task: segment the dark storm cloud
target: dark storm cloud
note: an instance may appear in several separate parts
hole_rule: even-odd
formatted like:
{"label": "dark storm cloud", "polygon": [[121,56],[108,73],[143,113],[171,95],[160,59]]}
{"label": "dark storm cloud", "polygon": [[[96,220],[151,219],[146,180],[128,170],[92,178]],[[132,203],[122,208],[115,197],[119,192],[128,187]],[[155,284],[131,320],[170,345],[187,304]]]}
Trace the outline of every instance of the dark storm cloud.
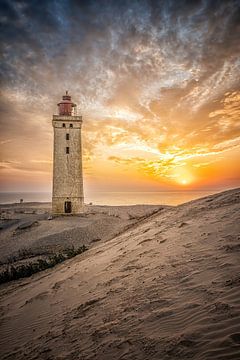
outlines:
{"label": "dark storm cloud", "polygon": [[[145,70],[147,77],[149,72],[156,70],[153,58],[150,64],[146,64],[145,57],[136,60],[133,48],[136,43],[144,46],[154,41],[155,45],[163,49],[163,55],[173,57],[190,65],[201,58],[202,63],[215,69],[213,62],[223,62],[229,51],[232,55],[237,48],[237,14],[238,6],[236,2],[195,2],[183,1],[179,2],[163,1],[64,1],[46,1],[16,2],[12,1],[3,4],[2,13],[3,27],[1,32],[4,58],[2,75],[6,83],[10,80],[14,82],[28,82],[28,76],[29,66],[35,67],[35,72],[44,70],[65,73],[65,77],[69,72],[68,65],[72,66],[71,71],[78,79],[80,70],[84,71],[87,66],[95,66],[99,58],[103,65],[120,74],[130,74],[137,77],[141,70]],[[79,58],[78,63],[73,65],[69,60],[68,54]],[[222,14],[226,20],[224,24],[222,20]]]}
{"label": "dark storm cloud", "polygon": [[[58,73],[60,80],[71,72],[69,83],[74,77],[90,81],[78,72],[91,71],[91,67],[97,67],[98,63],[113,71],[119,76],[130,73],[133,77],[137,77],[144,70],[146,77],[156,71],[156,59],[148,57],[148,64],[145,57],[136,58],[135,45],[144,46],[150,45],[159,46],[160,54],[165,57],[175,58],[177,62],[184,62],[186,68],[200,62],[205,70],[199,76],[204,78],[221,66],[229,56],[234,57],[239,49],[238,42],[239,18],[239,5],[237,1],[118,1],[22,1],[3,2],[1,14],[2,23],[1,40],[3,48],[3,54],[2,77],[6,84],[27,82],[31,87],[31,77],[38,79],[42,71]],[[75,57],[73,63],[71,56]],[[39,87],[42,92],[40,80]]]}

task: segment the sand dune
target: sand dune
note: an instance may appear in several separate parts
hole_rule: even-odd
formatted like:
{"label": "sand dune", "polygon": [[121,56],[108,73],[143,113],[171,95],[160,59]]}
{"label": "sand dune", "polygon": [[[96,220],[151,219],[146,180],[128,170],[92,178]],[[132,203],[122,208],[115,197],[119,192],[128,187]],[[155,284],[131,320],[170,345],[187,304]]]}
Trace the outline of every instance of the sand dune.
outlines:
{"label": "sand dune", "polygon": [[1,212],[4,219],[1,224],[2,230],[0,233],[0,261],[3,263],[7,262],[8,258],[13,256],[17,257],[19,252],[29,250],[34,254],[49,252],[58,250],[67,246],[80,246],[83,244],[89,246],[96,241],[106,241],[112,238],[117,234],[136,222],[140,219],[151,214],[161,208],[167,208],[155,205],[117,206],[85,206],[85,212],[82,216],[56,217],[50,221],[48,220],[51,208],[49,204],[27,203],[23,204],[1,205]]}
{"label": "sand dune", "polygon": [[240,189],[236,189],[174,207],[161,209],[155,214],[136,224],[107,242],[96,243],[90,250],[54,268],[24,279],[1,286],[1,329],[0,343],[2,359],[96,359],[100,360],[117,359],[135,360],[158,359],[239,359],[240,349],[240,211]]}

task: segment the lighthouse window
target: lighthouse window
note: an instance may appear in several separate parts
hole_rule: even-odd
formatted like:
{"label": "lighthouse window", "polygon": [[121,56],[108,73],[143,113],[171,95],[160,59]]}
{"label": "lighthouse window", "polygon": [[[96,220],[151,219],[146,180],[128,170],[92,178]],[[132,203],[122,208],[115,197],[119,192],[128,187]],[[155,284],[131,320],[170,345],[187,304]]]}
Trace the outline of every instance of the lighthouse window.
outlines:
{"label": "lighthouse window", "polygon": [[66,140],[69,140],[69,134],[67,132],[66,136]]}
{"label": "lighthouse window", "polygon": [[70,128],[74,127],[73,126],[73,124],[70,124]]}
{"label": "lighthouse window", "polygon": [[65,127],[65,123],[64,124],[63,122],[62,127]]}
{"label": "lighthouse window", "polygon": [[66,154],[69,154],[69,147],[66,147]]}

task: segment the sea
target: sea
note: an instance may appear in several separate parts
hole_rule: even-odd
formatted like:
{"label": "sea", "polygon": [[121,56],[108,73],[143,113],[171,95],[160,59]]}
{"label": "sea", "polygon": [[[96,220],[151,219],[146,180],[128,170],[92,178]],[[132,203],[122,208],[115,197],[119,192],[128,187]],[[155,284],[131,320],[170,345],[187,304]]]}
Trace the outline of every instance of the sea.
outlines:
{"label": "sea", "polygon": [[[134,205],[138,204],[167,205],[177,205],[199,198],[215,193],[217,191],[188,191],[174,192],[167,191],[163,192],[96,192],[86,193],[84,201],[87,204],[91,203],[97,205]],[[51,202],[51,192],[0,192],[0,204],[19,203],[21,198],[25,202]]]}

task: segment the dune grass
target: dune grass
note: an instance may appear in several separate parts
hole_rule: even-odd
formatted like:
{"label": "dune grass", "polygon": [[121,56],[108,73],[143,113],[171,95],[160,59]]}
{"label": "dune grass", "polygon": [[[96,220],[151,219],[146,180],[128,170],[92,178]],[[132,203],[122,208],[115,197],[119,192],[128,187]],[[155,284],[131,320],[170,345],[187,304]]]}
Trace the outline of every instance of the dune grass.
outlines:
{"label": "dune grass", "polygon": [[87,250],[87,247],[84,245],[76,248],[74,246],[63,249],[62,251],[51,255],[46,259],[41,259],[41,258],[36,261],[14,266],[12,264],[8,266],[5,270],[0,273],[0,284],[26,277],[30,277],[32,275],[36,273],[52,267],[66,260],[74,257],[82,253]]}

